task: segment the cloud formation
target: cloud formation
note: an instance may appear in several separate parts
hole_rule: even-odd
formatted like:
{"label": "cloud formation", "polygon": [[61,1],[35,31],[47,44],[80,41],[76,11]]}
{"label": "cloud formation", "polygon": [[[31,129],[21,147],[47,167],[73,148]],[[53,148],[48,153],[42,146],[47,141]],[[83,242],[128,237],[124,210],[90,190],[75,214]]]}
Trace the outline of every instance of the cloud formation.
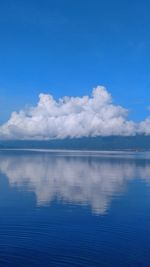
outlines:
{"label": "cloud formation", "polygon": [[56,139],[85,137],[106,136],[117,135],[128,136],[140,133],[150,134],[150,126],[148,131],[146,126],[150,124],[150,118],[139,124],[136,123],[127,119],[128,111],[120,106],[113,104],[111,96],[105,88],[100,85],[93,90],[91,97],[87,96],[79,97],[69,97],[65,96],[57,101],[50,95],[46,94],[40,94],[37,106],[22,110],[18,112],[13,112],[9,120],[0,127],[0,139],[35,139],[40,140],[57,138]]}

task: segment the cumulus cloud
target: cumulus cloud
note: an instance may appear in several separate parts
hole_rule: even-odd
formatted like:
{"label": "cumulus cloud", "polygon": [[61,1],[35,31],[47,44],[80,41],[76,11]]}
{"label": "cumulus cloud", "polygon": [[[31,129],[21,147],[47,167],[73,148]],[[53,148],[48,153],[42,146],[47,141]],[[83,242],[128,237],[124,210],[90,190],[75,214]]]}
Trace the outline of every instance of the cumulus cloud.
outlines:
{"label": "cumulus cloud", "polygon": [[[127,119],[128,111],[120,106],[113,104],[111,96],[104,87],[100,86],[94,89],[91,96],[75,97],[66,97],[60,98],[57,102],[51,95],[45,94],[40,94],[37,106],[16,112],[12,112],[10,119],[0,127],[0,138],[3,139],[49,139],[58,138],[60,139],[70,137],[70,138],[102,136],[118,135],[127,136],[136,134],[137,130],[137,124]],[[144,123],[141,127],[145,128]]]}
{"label": "cumulus cloud", "polygon": [[146,135],[150,135],[150,117],[147,118],[143,121],[139,123],[139,133],[143,134],[144,133]]}

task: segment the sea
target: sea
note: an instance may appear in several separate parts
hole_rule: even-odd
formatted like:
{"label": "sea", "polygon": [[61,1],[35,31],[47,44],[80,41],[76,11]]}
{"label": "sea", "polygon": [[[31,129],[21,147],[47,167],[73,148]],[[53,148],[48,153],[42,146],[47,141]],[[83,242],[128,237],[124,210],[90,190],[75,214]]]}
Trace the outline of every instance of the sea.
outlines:
{"label": "sea", "polygon": [[0,266],[9,267],[32,267],[36,266],[51,267],[150,267],[150,152],[140,152],[120,151],[116,152],[110,151],[87,151],[32,149],[0,149]]}

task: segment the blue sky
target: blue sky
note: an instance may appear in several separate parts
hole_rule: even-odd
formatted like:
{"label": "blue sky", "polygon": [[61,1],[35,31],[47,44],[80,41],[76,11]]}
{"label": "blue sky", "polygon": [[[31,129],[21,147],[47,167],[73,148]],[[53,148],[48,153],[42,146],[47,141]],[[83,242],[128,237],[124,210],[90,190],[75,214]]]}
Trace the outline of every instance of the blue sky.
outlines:
{"label": "blue sky", "polygon": [[123,106],[129,109],[130,113],[129,117],[134,120],[143,120],[150,112],[146,109],[150,104],[150,22],[149,14],[150,2],[145,0],[143,1],[127,1],[71,0],[57,0],[53,1],[43,0],[28,0],[18,1],[6,0],[1,2],[0,15],[0,123],[6,121],[12,111],[17,110],[29,104],[36,104],[39,92],[51,93],[56,98],[66,95],[80,96],[90,94],[93,87],[100,85],[104,85],[112,95],[115,103]]}

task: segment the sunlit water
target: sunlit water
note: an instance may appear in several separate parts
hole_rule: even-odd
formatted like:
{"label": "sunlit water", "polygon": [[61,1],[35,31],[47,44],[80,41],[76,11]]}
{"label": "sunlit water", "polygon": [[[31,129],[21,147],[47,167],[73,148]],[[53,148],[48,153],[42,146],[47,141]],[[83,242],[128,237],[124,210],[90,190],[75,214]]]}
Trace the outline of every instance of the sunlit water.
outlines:
{"label": "sunlit water", "polygon": [[83,267],[150,267],[150,154],[148,153],[79,152],[21,151],[8,151],[0,150],[0,266],[17,267],[31,266],[70,267],[78,266]]}

